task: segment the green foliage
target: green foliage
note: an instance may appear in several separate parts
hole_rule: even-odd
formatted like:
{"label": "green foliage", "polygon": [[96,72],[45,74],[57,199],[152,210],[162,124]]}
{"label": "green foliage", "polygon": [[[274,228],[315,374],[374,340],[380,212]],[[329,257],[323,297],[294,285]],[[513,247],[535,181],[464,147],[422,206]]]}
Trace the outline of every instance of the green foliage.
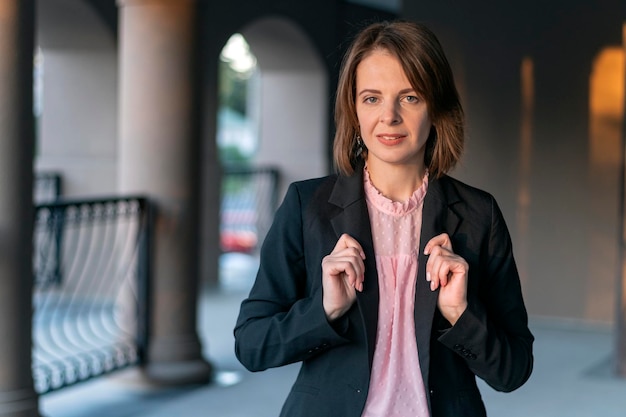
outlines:
{"label": "green foliage", "polygon": [[228,107],[244,115],[246,114],[247,102],[247,94],[248,90],[247,85],[251,73],[241,73],[233,69],[227,61],[219,60],[219,88],[218,95],[220,106]]}
{"label": "green foliage", "polygon": [[236,165],[245,165],[249,162],[249,158],[247,156],[243,155],[239,147],[232,145],[227,146],[221,146],[219,149],[219,155],[220,161],[227,164]]}
{"label": "green foliage", "polygon": [[256,60],[250,52],[249,47],[241,35],[235,34],[229,40],[220,54],[218,73],[218,100],[219,105],[218,118],[218,144],[220,161],[229,165],[246,165],[249,161],[250,156],[241,148],[245,146],[245,138],[249,137],[247,117],[251,76],[256,72]]}

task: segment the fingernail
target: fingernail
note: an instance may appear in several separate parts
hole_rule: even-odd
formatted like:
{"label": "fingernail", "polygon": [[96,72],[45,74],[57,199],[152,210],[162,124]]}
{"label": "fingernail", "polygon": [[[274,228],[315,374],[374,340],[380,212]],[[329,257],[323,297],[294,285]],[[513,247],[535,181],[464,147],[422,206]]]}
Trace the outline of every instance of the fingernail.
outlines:
{"label": "fingernail", "polygon": [[431,290],[431,291],[435,291],[436,290],[436,286],[434,282],[431,282],[430,286]]}
{"label": "fingernail", "polygon": [[430,272],[427,272],[426,275],[426,279],[429,283],[431,281],[431,277]]}

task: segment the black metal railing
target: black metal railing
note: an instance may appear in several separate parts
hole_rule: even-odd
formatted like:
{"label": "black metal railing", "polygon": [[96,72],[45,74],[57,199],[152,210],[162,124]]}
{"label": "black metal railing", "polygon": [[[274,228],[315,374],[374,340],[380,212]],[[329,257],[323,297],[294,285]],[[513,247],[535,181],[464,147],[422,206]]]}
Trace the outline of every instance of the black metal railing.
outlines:
{"label": "black metal railing", "polygon": [[121,197],[95,200],[67,200],[35,205],[34,256],[33,374],[36,391],[41,394],[52,391],[141,362],[144,358],[147,330],[147,316],[146,311],[151,222],[150,206],[147,199],[142,197]]}
{"label": "black metal railing", "polygon": [[[151,206],[145,197],[121,197],[86,200],[58,199],[61,192],[61,175],[36,174],[35,197],[35,220],[33,242],[34,289],[33,298],[33,375],[36,391],[42,395],[131,365],[144,363],[147,346],[148,322],[148,296],[151,235],[153,221]],[[255,253],[270,227],[278,201],[279,170],[269,167],[257,168],[229,167],[224,170],[221,207],[221,241],[223,251]]]}
{"label": "black metal railing", "polygon": [[221,248],[225,252],[236,252],[255,253],[258,249],[271,225],[278,202],[278,189],[280,178],[279,169],[272,167],[231,167],[224,167],[222,183],[222,192],[220,222]]}

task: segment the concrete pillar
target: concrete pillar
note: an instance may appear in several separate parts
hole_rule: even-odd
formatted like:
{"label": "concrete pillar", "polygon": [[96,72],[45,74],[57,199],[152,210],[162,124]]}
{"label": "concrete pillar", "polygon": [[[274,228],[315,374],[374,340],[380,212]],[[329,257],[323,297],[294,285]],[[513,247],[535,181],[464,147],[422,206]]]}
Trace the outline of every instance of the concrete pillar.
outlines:
{"label": "concrete pillar", "polygon": [[0,347],[0,417],[26,417],[39,416],[37,395],[34,390],[31,367],[32,337],[32,245],[33,205],[32,200],[34,123],[32,107],[32,87],[34,32],[34,0],[5,0],[0,3],[0,331],[4,341]]}
{"label": "concrete pillar", "polygon": [[195,20],[196,2],[192,0],[118,0],[120,15],[120,109],[119,184],[121,193],[144,193],[156,203],[156,218],[151,282],[148,362],[144,369],[145,375],[153,381],[165,384],[203,383],[210,380],[212,368],[202,357],[202,347],[197,332],[197,297],[199,288],[197,250],[199,238],[199,143],[196,95],[200,89],[195,84]]}

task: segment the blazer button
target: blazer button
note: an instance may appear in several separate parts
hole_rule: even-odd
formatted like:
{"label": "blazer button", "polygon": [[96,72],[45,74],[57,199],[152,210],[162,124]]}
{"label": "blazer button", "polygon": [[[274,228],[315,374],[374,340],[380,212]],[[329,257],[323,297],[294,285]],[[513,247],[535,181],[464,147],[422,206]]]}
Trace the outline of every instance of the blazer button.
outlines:
{"label": "blazer button", "polygon": [[464,346],[460,344],[455,344],[453,347],[454,349],[458,351],[462,351],[464,348]]}

